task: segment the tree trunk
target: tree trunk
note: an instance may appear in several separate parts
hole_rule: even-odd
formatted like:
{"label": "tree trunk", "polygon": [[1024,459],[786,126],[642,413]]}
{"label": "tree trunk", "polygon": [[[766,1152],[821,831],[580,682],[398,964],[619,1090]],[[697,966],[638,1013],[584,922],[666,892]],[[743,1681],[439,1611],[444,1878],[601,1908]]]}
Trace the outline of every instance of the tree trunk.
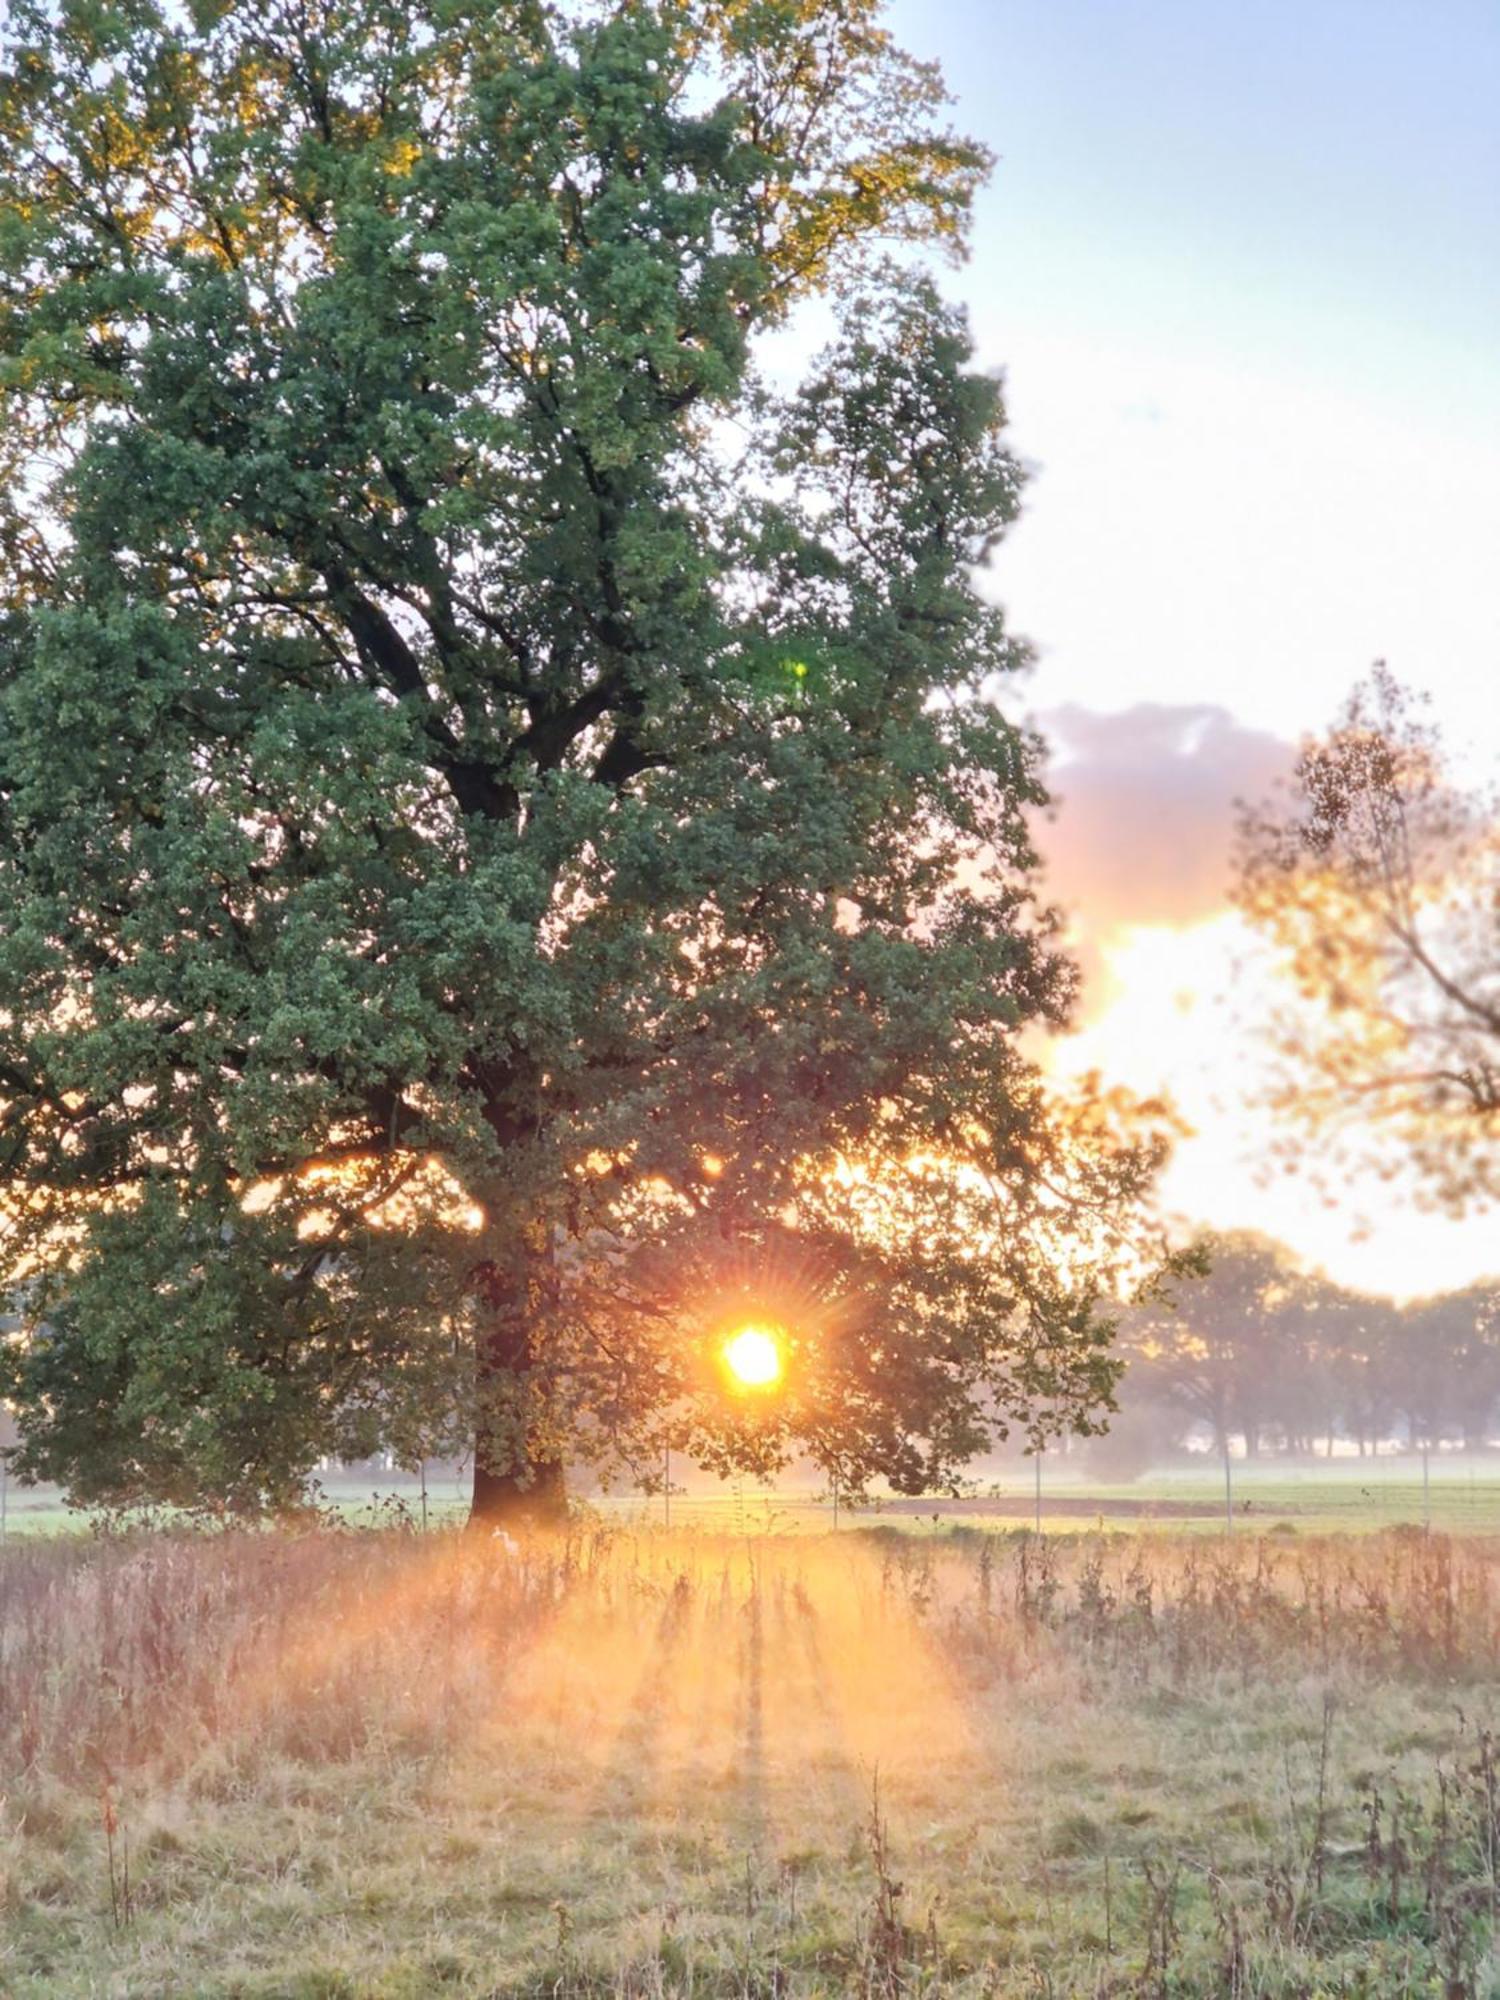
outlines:
{"label": "tree trunk", "polygon": [[566,1515],[566,1494],[564,1467],[560,1460],[535,1461],[520,1468],[496,1472],[485,1462],[480,1442],[476,1439],[469,1529],[492,1532],[499,1529],[548,1527],[558,1524]]}
{"label": "tree trunk", "polygon": [[558,1525],[566,1514],[565,1470],[560,1457],[536,1455],[529,1436],[536,1412],[528,1407],[534,1398],[529,1379],[534,1365],[530,1258],[523,1253],[517,1269],[506,1270],[488,1262],[477,1268],[472,1281],[485,1315],[475,1352],[475,1433],[470,1530],[493,1532],[514,1527],[533,1529]]}

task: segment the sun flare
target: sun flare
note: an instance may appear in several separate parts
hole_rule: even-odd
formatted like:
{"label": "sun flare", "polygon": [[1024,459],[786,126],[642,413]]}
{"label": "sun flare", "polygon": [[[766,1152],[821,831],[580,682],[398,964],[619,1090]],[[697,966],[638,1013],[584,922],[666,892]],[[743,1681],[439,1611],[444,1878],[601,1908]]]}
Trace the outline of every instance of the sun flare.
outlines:
{"label": "sun flare", "polygon": [[723,1348],[723,1360],[736,1383],[744,1388],[763,1389],[772,1387],[779,1381],[784,1367],[781,1346],[776,1334],[764,1326],[747,1325],[733,1335]]}

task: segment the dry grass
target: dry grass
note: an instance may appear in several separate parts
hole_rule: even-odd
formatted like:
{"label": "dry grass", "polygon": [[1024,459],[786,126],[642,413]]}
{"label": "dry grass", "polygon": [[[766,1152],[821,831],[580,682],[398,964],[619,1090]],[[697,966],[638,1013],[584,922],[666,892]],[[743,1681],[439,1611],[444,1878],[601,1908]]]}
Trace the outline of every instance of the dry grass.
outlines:
{"label": "dry grass", "polygon": [[1500,1544],[1407,1533],[1347,1540],[895,1535],[740,1539],[588,1530],[519,1551],[454,1535],[336,1534],[21,1543],[0,1554],[0,1994],[422,1999],[429,1995],[1438,1995],[1469,2000],[1500,1990],[1488,1943],[1500,1894],[1500,1775],[1488,1727],[1500,1642]]}

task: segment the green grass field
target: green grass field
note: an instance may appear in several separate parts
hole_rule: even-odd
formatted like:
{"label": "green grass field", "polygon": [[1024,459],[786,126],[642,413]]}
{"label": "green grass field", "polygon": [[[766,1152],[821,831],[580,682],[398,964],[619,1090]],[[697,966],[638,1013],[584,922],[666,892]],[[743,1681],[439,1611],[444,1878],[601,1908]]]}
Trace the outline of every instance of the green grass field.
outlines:
{"label": "green grass field", "polygon": [[426,1996],[808,1996],[1263,1996],[1275,2000],[1500,1994],[1491,1942],[1500,1895],[1499,1539],[1397,1530],[1358,1536],[982,1531],[970,1523],[913,1536],[890,1522],[832,1533],[628,1529],[599,1522],[516,1551],[482,1537],[396,1532],[14,1539],[0,1557],[0,1984],[5,2000],[426,2000]]}
{"label": "green grass field", "polygon": [[[1276,1526],[1306,1533],[1373,1530],[1403,1524],[1428,1525],[1449,1533],[1500,1533],[1500,1457],[1457,1455],[1432,1460],[1425,1490],[1418,1456],[1393,1454],[1365,1460],[1236,1462],[1233,1469],[1234,1532],[1257,1534]],[[1042,1524],[1051,1533],[1121,1527],[1221,1534],[1226,1528],[1224,1481],[1219,1463],[1174,1466],[1127,1483],[1089,1480],[1066,1464],[1044,1461]],[[699,1482],[669,1502],[626,1492],[591,1496],[585,1507],[617,1526],[673,1524],[733,1533],[827,1532],[835,1525],[832,1501],[805,1486],[761,1487],[748,1482],[709,1491]],[[839,1525],[895,1524],[917,1533],[964,1524],[1008,1529],[1035,1522],[1034,1474],[1029,1466],[976,1480],[972,1499],[881,1500],[864,1509],[839,1508]],[[415,1474],[342,1472],[321,1476],[322,1501],[334,1512],[359,1525],[422,1524],[422,1489]],[[7,1535],[90,1532],[90,1515],[68,1508],[56,1488],[24,1488],[11,1479],[5,1499]],[[468,1511],[465,1480],[434,1474],[427,1488],[427,1525],[455,1525]]]}

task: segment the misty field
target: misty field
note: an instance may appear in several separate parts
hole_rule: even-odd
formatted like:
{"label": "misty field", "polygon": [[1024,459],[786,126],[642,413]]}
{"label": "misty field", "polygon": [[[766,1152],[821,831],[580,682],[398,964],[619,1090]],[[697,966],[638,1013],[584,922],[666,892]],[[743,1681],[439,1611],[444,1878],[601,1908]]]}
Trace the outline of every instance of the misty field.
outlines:
{"label": "misty field", "polygon": [[452,1534],[355,1533],[20,1540],[0,1554],[0,1992],[14,2000],[89,1995],[417,2000],[426,1995],[1483,1995],[1500,1990],[1488,1940],[1500,1895],[1500,1754],[1491,1735],[1500,1649],[1500,1542],[1402,1530],[1356,1538],[985,1533],[718,1536],[595,1528],[523,1548]]}
{"label": "misty field", "polygon": [[[1425,1479],[1419,1453],[1384,1452],[1368,1458],[1235,1460],[1232,1497],[1236,1532],[1358,1533],[1417,1524],[1460,1535],[1495,1533],[1500,1522],[1500,1477],[1490,1454],[1434,1453]],[[828,1491],[788,1482],[766,1487],[748,1479],[675,1481],[670,1505],[629,1490],[592,1496],[586,1504],[595,1517],[618,1528],[677,1526],[713,1534],[826,1533],[840,1525],[895,1526],[919,1534],[965,1526],[1018,1527],[1033,1525],[1036,1502],[1031,1461],[974,1480],[969,1498],[874,1499],[861,1509],[834,1508]],[[1044,1461],[1042,1526],[1048,1534],[1121,1528],[1223,1534],[1226,1493],[1221,1465],[1207,1454],[1196,1454],[1125,1480],[1111,1480],[1065,1459]],[[348,1526],[456,1527],[468,1518],[471,1495],[470,1469],[433,1467],[425,1479],[403,1470],[340,1468],[319,1476],[320,1511]],[[60,1488],[20,1483],[0,1487],[0,1545],[8,1535],[92,1533],[97,1517],[68,1505]]]}

